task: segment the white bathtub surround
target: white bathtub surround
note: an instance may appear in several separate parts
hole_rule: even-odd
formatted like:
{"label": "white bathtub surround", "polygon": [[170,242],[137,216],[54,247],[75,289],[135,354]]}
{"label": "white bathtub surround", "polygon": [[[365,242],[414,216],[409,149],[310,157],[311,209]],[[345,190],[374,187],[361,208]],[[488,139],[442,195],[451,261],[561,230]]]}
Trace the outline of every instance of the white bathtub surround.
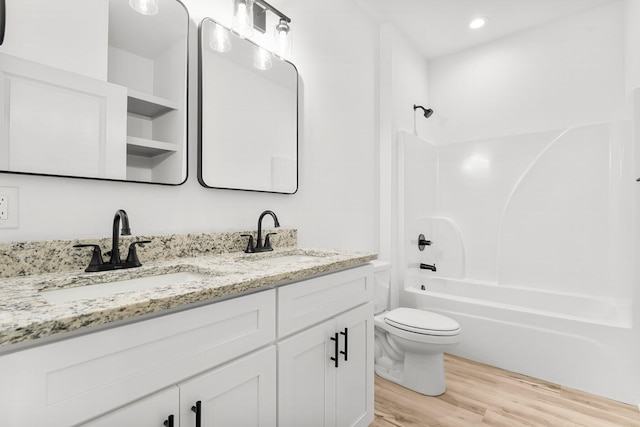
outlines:
{"label": "white bathtub surround", "polygon": [[[402,219],[401,266],[403,273],[401,304],[447,315],[458,321],[463,331],[460,344],[452,353],[475,360],[629,403],[634,403],[633,360],[631,351],[634,334],[632,326],[633,312],[632,237],[633,169],[626,153],[632,149],[631,120],[626,120],[566,129],[436,146],[403,132],[399,148]],[[421,232],[434,244],[421,252],[417,247],[417,237]],[[418,270],[420,262],[438,265],[437,272]]]}

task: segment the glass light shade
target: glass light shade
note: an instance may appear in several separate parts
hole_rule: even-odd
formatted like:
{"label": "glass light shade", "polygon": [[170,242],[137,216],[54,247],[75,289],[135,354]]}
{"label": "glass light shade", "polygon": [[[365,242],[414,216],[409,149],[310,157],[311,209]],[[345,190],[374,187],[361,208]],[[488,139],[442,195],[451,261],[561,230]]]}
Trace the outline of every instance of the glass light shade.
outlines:
{"label": "glass light shade", "polygon": [[228,30],[224,27],[214,22],[210,29],[210,46],[214,51],[221,52],[228,52],[231,48],[230,35]]}
{"label": "glass light shade", "polygon": [[279,24],[275,28],[275,32],[274,36],[275,40],[275,54],[279,57],[283,59],[290,59],[292,50],[292,39],[291,30],[286,20],[281,18]]}
{"label": "glass light shade", "polygon": [[136,11],[144,15],[154,15],[158,13],[159,9],[158,0],[129,0],[130,6]]}
{"label": "glass light shade", "polygon": [[268,51],[262,47],[256,46],[254,52],[253,65],[256,69],[265,71],[272,68],[272,54]]}
{"label": "glass light shade", "polygon": [[253,34],[253,10],[254,0],[233,0],[233,21],[232,30],[241,37],[246,38],[250,38]]}

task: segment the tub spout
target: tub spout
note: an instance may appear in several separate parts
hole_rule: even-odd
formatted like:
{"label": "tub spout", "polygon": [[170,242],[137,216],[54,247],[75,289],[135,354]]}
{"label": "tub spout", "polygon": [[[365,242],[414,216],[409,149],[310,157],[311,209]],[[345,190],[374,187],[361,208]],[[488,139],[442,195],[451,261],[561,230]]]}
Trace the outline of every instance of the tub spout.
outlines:
{"label": "tub spout", "polygon": [[429,270],[436,272],[436,266],[435,264],[431,265],[422,263],[420,263],[420,269]]}

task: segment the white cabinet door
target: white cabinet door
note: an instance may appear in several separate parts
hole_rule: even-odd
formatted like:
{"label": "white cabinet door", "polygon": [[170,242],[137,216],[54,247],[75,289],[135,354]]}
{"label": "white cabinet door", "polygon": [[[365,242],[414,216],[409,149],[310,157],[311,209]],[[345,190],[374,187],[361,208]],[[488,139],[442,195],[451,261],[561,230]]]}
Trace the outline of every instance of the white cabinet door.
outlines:
{"label": "white cabinet door", "polygon": [[332,319],[282,341],[278,345],[278,427],[322,427],[334,425],[335,415],[333,402],[334,396],[336,369],[334,363],[330,358],[334,356],[335,349],[334,343],[331,339],[335,332],[335,320]]}
{"label": "white cabinet door", "polygon": [[373,421],[373,304],[369,303],[356,308],[282,341],[278,345],[278,382],[279,386],[278,423],[280,427],[330,427],[366,426]]}
{"label": "white cabinet door", "polygon": [[374,411],[373,356],[373,304],[366,304],[341,315],[336,318],[337,329],[340,334],[340,355],[336,383],[336,426],[341,427],[352,426],[363,427],[368,426],[373,420]]}
{"label": "white cabinet door", "polygon": [[29,414],[29,425],[41,425],[65,427],[77,424],[113,410],[234,360],[273,342],[275,338],[276,313],[275,290],[268,290],[195,308],[23,350],[0,356],[0,425],[23,426],[24,414]]}
{"label": "white cabinet door", "polygon": [[178,427],[179,401],[179,389],[175,386],[163,391],[162,391],[103,416],[86,423],[80,425],[84,427],[109,427],[120,426],[153,427],[172,426],[170,417],[173,417],[173,427]]}
{"label": "white cabinet door", "polygon": [[218,426],[233,427],[276,427],[276,347],[272,346],[237,360],[180,385],[180,427],[214,427]]}

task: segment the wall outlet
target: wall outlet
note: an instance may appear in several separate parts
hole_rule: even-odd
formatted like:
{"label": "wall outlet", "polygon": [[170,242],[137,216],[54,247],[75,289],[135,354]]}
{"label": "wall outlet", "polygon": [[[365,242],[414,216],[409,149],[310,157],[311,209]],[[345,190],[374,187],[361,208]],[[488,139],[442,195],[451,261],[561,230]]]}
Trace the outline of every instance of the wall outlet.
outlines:
{"label": "wall outlet", "polygon": [[0,229],[11,229],[18,228],[18,187],[0,187]]}
{"label": "wall outlet", "polygon": [[4,221],[8,220],[8,205],[9,199],[8,195],[0,194],[0,220],[4,220]]}

